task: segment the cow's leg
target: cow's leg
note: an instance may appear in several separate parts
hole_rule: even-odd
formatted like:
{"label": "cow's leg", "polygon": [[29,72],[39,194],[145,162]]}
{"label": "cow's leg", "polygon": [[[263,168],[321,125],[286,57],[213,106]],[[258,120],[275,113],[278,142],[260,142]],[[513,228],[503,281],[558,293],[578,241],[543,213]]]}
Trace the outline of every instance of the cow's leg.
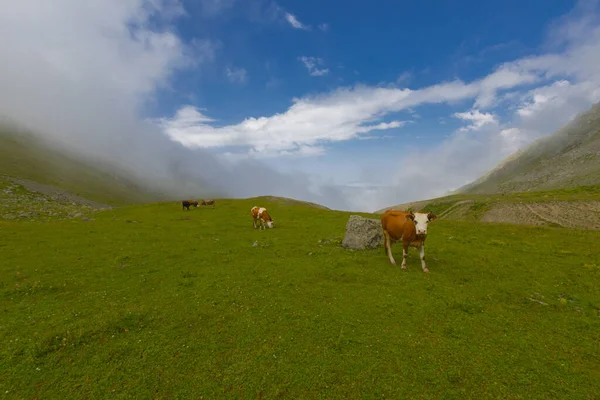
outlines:
{"label": "cow's leg", "polygon": [[407,269],[406,264],[407,257],[408,251],[409,243],[403,241],[403,259],[401,267],[401,269],[405,270]]}
{"label": "cow's leg", "polygon": [[256,220],[257,219],[253,218],[253,228],[256,229],[257,228],[256,224]]}
{"label": "cow's leg", "polygon": [[426,273],[430,272],[429,271],[426,265],[425,259],[424,248],[424,243],[422,243],[419,250],[420,254],[420,257],[423,271]]}
{"label": "cow's leg", "polygon": [[386,254],[387,255],[389,260],[392,265],[396,265],[395,259],[393,257],[391,247],[391,243],[390,238],[388,233],[384,230],[384,246]]}

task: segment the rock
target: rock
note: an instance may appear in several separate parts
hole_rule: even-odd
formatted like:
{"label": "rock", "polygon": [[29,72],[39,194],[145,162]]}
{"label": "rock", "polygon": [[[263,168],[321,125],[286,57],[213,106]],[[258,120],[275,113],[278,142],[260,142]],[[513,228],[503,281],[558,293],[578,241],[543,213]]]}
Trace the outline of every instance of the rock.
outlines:
{"label": "rock", "polygon": [[353,249],[372,249],[383,246],[384,240],[383,232],[380,219],[368,219],[357,215],[351,215],[346,226],[346,232],[342,244],[343,247]]}

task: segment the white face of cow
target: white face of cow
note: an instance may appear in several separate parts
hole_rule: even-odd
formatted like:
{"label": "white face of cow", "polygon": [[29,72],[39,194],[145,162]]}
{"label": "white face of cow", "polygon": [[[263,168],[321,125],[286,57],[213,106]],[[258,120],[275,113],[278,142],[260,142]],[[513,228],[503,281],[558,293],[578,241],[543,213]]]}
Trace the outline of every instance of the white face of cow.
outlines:
{"label": "white face of cow", "polygon": [[430,220],[429,218],[429,214],[425,213],[414,213],[414,221],[417,235],[427,235],[427,232],[428,224]]}
{"label": "white face of cow", "polygon": [[273,228],[273,221],[270,221],[266,222],[266,223],[269,228]]}

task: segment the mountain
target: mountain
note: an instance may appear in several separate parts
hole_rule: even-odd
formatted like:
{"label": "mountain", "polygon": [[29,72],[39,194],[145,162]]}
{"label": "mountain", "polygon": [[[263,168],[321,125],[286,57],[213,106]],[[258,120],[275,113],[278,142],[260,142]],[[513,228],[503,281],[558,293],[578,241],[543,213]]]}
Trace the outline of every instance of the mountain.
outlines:
{"label": "mountain", "polygon": [[559,189],[596,184],[600,183],[600,103],[596,103],[591,109],[578,115],[571,121],[549,136],[539,139],[524,149],[510,156],[488,173],[475,181],[458,189],[453,193],[472,194],[507,193]]}
{"label": "mountain", "polygon": [[50,186],[67,191],[84,198],[109,205],[122,205],[167,200],[169,199],[167,195],[143,187],[136,183],[126,172],[90,163],[50,145],[31,133],[9,125],[1,125],[0,130],[0,174],[18,183],[28,185],[37,183]]}
{"label": "mountain", "polygon": [[402,210],[433,211],[440,219],[506,223],[539,226],[558,226],[572,228],[600,230],[600,102],[587,111],[580,114],[551,135],[540,139],[510,156],[484,176],[444,197],[390,206],[375,212],[381,213],[390,208]]}

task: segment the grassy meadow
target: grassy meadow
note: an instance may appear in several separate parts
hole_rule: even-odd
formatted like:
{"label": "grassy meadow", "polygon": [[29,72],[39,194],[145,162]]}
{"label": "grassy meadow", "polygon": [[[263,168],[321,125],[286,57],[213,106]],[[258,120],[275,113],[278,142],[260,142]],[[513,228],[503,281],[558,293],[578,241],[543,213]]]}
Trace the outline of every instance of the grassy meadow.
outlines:
{"label": "grassy meadow", "polygon": [[[125,207],[94,214],[90,220],[0,220],[0,397],[19,399],[130,399],[369,399],[373,398],[450,399],[600,399],[600,232],[438,220],[430,224],[425,254],[431,274],[423,274],[416,249],[410,249],[407,272],[389,264],[383,250],[352,251],[340,247],[349,213],[319,210],[296,204],[250,200],[218,200],[216,208],[198,208],[187,212],[176,202]],[[266,205],[275,221],[276,229],[261,231],[252,229],[251,206]],[[394,256],[401,261],[401,245],[394,245]]]}

